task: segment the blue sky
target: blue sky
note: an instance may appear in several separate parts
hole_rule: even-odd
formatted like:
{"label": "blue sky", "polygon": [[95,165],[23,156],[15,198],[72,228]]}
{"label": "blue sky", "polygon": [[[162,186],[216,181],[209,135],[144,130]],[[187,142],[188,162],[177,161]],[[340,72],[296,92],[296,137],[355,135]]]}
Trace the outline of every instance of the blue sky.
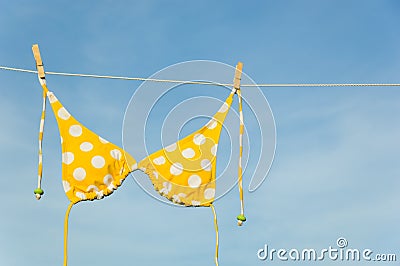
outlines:
{"label": "blue sky", "polygon": [[[170,65],[189,60],[212,60],[234,65],[240,60],[244,63],[244,71],[257,83],[399,83],[400,63],[400,4],[397,0],[273,1],[201,1],[103,1],[76,3],[44,0],[40,1],[9,1],[0,5],[0,65],[34,69],[31,45],[39,42],[46,69],[52,71],[146,77]],[[262,88],[275,117],[277,136],[276,157],[267,179],[255,193],[245,192],[248,222],[240,229],[234,223],[240,208],[236,188],[215,203],[219,217],[220,235],[220,265],[282,265],[280,261],[261,261],[257,259],[257,250],[267,244],[272,248],[310,248],[321,249],[334,246],[338,237],[346,237],[351,248],[369,248],[378,253],[397,253],[398,261],[387,265],[398,265],[400,258],[399,166],[400,144],[399,137],[400,87],[345,87],[341,88]],[[40,202],[36,201],[32,192],[36,185],[37,157],[37,138],[41,104],[41,90],[35,75],[0,70],[0,121],[3,126],[0,135],[2,179],[0,234],[0,257],[3,265],[60,265],[62,261],[63,218],[68,201],[61,186],[61,155],[57,126],[53,115],[49,111],[45,130],[43,187],[46,193]],[[119,265],[213,265],[214,235],[211,209],[187,209],[171,207],[154,200],[144,193],[130,177],[112,196],[101,201],[78,204],[70,214],[69,265],[108,265],[112,263]],[[121,132],[125,109],[139,82],[48,76],[48,84],[58,97],[77,118],[95,132],[122,146]],[[250,171],[245,174],[245,187],[249,185]],[[322,265],[335,265],[342,262],[325,261]],[[219,99],[227,97],[221,93]]]}

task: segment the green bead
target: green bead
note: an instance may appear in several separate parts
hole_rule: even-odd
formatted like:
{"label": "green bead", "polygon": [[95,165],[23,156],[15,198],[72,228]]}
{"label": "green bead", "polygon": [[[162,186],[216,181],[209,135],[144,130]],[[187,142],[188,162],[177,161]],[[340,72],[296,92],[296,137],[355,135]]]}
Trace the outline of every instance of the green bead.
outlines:
{"label": "green bead", "polygon": [[44,191],[40,188],[38,188],[34,190],[34,194],[36,194],[43,195],[44,193]]}
{"label": "green bead", "polygon": [[237,218],[237,220],[244,222],[246,221],[246,217],[243,215],[238,215]]}

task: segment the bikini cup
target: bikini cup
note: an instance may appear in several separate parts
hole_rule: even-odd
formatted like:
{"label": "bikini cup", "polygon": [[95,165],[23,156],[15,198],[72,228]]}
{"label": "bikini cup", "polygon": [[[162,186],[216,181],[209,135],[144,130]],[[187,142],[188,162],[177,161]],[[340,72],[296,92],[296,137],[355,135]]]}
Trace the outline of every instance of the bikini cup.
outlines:
{"label": "bikini cup", "polygon": [[88,200],[101,199],[106,196],[110,195],[113,191],[119,187],[131,171],[130,166],[137,164],[133,157],[117,146],[109,142],[88,129],[75,119],[63,106],[53,93],[44,86],[43,88],[51,105],[57,121],[61,140],[62,152],[62,181],[65,193],[70,201],[74,204],[83,200]]}
{"label": "bikini cup", "polygon": [[217,148],[222,126],[232,102],[234,91],[232,91],[222,106],[207,124],[195,132],[176,142],[158,151],[153,153],[138,163],[138,168],[148,175],[156,190],[163,196],[175,203],[187,206],[209,206],[214,201],[215,193],[216,161]]}
{"label": "bikini cup", "polygon": [[80,201],[99,200],[113,193],[131,172],[139,169],[148,175],[156,190],[163,196],[175,203],[190,207],[211,207],[214,215],[214,221],[217,236],[215,258],[216,265],[218,265],[218,229],[215,210],[212,204],[215,197],[216,157],[219,138],[225,118],[231,106],[234,94],[237,93],[239,97],[240,127],[239,187],[241,203],[241,213],[238,217],[239,225],[245,220],[243,213],[243,196],[241,180],[241,164],[243,125],[240,90],[233,89],[224,103],[208,123],[195,132],[176,142],[150,155],[137,163],[131,155],[116,145],[109,142],[84,126],[71,115],[56,97],[53,92],[49,91],[45,83],[42,83],[43,93],[43,107],[39,138],[39,156],[38,187],[35,191],[38,200],[43,193],[41,188],[42,170],[42,143],[46,101],[46,96],[50,103],[58,124],[62,148],[62,181],[65,192],[70,202],[65,215],[64,228],[64,265],[67,265],[67,252],[68,218],[72,206]]}

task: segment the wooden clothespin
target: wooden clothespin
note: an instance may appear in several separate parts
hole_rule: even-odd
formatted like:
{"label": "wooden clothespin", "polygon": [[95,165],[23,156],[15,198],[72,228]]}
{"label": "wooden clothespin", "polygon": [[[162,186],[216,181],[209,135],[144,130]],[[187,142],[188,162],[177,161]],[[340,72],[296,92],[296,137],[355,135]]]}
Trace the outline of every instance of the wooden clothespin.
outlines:
{"label": "wooden clothespin", "polygon": [[238,62],[238,64],[236,66],[235,74],[233,84],[234,89],[236,90],[240,90],[240,84],[242,72],[243,67],[243,63],[242,62]]}
{"label": "wooden clothespin", "polygon": [[34,44],[32,47],[33,54],[36,62],[36,66],[38,73],[38,77],[41,84],[44,83],[45,85],[46,81],[45,78],[45,74],[43,62],[41,58],[40,52],[38,44]]}

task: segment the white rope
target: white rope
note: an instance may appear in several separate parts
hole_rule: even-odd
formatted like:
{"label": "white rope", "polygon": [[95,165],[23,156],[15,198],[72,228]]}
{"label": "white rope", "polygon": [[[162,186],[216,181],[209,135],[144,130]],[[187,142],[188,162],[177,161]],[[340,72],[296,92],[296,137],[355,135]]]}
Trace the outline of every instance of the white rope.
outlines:
{"label": "white rope", "polygon": [[[230,87],[234,84],[223,83],[219,83],[203,81],[190,81],[167,79],[156,79],[150,78],[130,77],[103,75],[88,74],[70,73],[56,72],[46,71],[45,74],[50,75],[67,76],[82,77],[95,78],[110,79],[127,80],[140,81],[161,82],[166,83],[189,84],[206,85],[223,86]],[[400,87],[400,83],[302,83],[298,84],[294,83],[292,84],[241,84],[241,87]],[[37,70],[29,70],[25,69],[2,66],[0,66],[0,69],[4,70],[37,74]]]}
{"label": "white rope", "polygon": [[33,70],[28,70],[24,69],[16,68],[1,66],[0,65],[0,69],[14,71],[21,72],[36,73],[37,75],[37,71]]}

